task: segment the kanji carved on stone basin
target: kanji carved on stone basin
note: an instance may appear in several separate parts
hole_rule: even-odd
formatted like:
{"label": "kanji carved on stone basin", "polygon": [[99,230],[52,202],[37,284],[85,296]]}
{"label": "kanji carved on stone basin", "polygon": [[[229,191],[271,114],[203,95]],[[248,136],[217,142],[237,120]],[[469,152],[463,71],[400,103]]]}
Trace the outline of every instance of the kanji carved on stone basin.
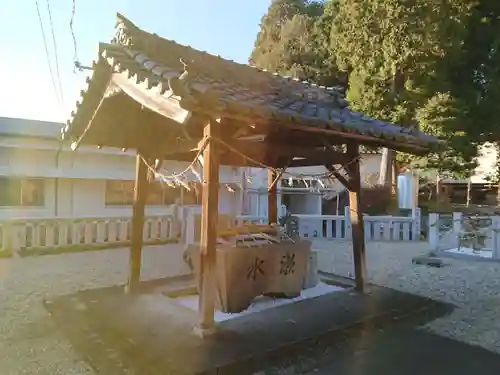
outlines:
{"label": "kanji carved on stone basin", "polygon": [[[218,297],[217,308],[223,312],[238,313],[248,308],[254,298],[263,294],[287,297],[291,298],[300,295],[307,270],[307,264],[310,252],[311,242],[307,241],[297,241],[251,246],[217,246],[216,266]],[[184,258],[191,266],[197,278],[199,277],[199,245],[192,245],[187,248]]]}

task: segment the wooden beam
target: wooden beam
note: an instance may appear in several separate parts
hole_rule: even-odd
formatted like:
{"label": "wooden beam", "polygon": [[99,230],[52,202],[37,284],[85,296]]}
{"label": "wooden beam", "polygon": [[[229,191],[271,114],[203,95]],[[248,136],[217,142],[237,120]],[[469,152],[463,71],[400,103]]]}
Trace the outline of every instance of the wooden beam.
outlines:
{"label": "wooden beam", "polygon": [[354,189],[353,186],[353,185],[350,180],[342,175],[335,169],[333,165],[325,164],[325,166],[339,182],[341,182],[344,187],[350,191]]}
{"label": "wooden beam", "polygon": [[351,188],[349,192],[349,206],[352,236],[355,277],[356,290],[363,292],[365,288],[366,272],[366,260],[364,228],[364,222],[362,209],[360,168],[359,157],[359,144],[351,141],[347,146],[347,153],[352,160],[346,168],[350,177]]}
{"label": "wooden beam", "polygon": [[[145,155],[138,153],[136,157],[136,171],[134,193],[134,197],[131,234],[131,246],[129,256],[129,274],[126,288],[127,292],[137,292],[140,282],[141,264],[142,256],[143,236],[144,218],[145,206],[149,187],[148,172],[149,170],[143,159]],[[146,159],[149,164],[151,158]]]}
{"label": "wooden beam", "polygon": [[[274,157],[279,156],[281,160],[288,160],[294,157],[299,157],[317,159],[325,158],[325,152],[326,148],[322,146],[318,147],[292,146],[282,142],[272,142],[268,141],[258,142],[235,140],[233,139],[227,142],[230,146],[245,154],[261,155],[273,155]],[[348,162],[347,155],[330,149],[328,152],[329,157],[337,159],[339,164],[344,164]]]}
{"label": "wooden beam", "polygon": [[[214,315],[216,292],[216,245],[218,221],[219,179],[219,167],[218,152],[219,144],[212,140],[205,149],[203,153],[204,162],[203,175],[203,188],[201,222],[201,237],[200,252],[199,305],[200,321],[197,330],[202,337],[213,333],[215,329]],[[210,120],[204,130],[204,136],[211,137],[220,137],[220,124],[214,120]]]}
{"label": "wooden beam", "polygon": [[[219,155],[218,159],[219,161],[219,165],[231,166],[240,167],[252,167],[259,168],[263,167],[260,164],[254,163],[238,155],[233,154],[229,153],[221,153],[219,149]],[[189,151],[191,152],[170,153],[163,155],[163,160],[171,160],[189,162],[189,163],[193,161],[197,153],[197,152]],[[264,163],[267,165],[270,163]]]}
{"label": "wooden beam", "polygon": [[[322,160],[322,162],[315,165],[323,165],[326,153],[325,152],[326,148],[322,146],[318,147],[293,146],[275,141],[271,142],[266,140],[260,142],[245,140],[238,140],[239,139],[223,139],[224,144],[220,143],[222,152],[230,154],[235,154],[234,150],[237,150],[238,152],[257,160],[262,160],[271,158],[277,160],[284,160],[288,161],[294,157],[301,157],[313,160]],[[346,164],[348,161],[346,154],[329,149],[328,154],[329,159],[334,160],[334,164]],[[197,151],[203,145],[201,140],[196,148],[188,151]],[[277,155],[281,158],[276,158]]]}
{"label": "wooden beam", "polygon": [[313,158],[305,158],[292,160],[289,166],[290,168],[295,167],[317,166],[332,165],[344,165],[345,163],[346,157],[342,157],[342,159],[340,159],[335,156],[328,155],[327,153],[323,153],[322,156]]}
{"label": "wooden beam", "polygon": [[276,172],[272,169],[268,169],[268,177],[267,175],[268,183],[268,223],[269,225],[273,224],[277,224],[278,219],[277,214],[277,184],[274,182],[278,177]]}
{"label": "wooden beam", "polygon": [[351,133],[347,133],[340,131],[331,129],[287,123],[281,123],[277,122],[276,125],[280,125],[282,129],[294,130],[302,132],[306,134],[311,133],[321,134],[326,136],[341,137],[347,140],[359,141],[362,144],[383,146],[400,151],[412,153],[418,155],[424,155],[429,153],[429,149],[423,146],[409,143],[403,143],[396,141],[387,140],[383,138]]}

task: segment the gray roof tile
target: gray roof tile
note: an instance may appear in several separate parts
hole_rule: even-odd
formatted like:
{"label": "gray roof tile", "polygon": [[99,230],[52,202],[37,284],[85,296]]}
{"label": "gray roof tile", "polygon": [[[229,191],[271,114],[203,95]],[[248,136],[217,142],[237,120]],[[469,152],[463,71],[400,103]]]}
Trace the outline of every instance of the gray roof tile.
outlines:
{"label": "gray roof tile", "polygon": [[[219,56],[214,56],[143,31],[123,17],[119,16],[118,32],[112,44],[100,44],[101,56],[97,65],[105,63],[109,64],[115,72],[127,72],[128,76],[145,89],[153,89],[163,94],[169,88],[168,79],[180,76],[184,69],[181,59],[187,62],[189,89],[180,99],[184,107],[209,104],[226,115],[231,114],[247,117],[253,116],[268,119],[294,122],[302,125],[328,128],[347,133],[354,133],[426,147],[437,142],[435,138],[416,131],[409,132],[401,127],[365,116],[360,113],[349,110],[343,94],[334,88],[328,88],[266,72],[261,69],[223,59]],[[79,130],[70,127],[68,131],[74,136]],[[74,117],[79,114],[76,110]]]}

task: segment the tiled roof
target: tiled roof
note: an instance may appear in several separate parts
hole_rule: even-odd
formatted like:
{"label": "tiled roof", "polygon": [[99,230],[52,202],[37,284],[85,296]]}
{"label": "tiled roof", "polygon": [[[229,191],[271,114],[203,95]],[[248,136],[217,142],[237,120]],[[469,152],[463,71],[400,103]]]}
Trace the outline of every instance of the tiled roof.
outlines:
{"label": "tiled roof", "polygon": [[[270,124],[280,122],[335,130],[347,134],[355,134],[379,138],[381,142],[388,141],[400,143],[407,147],[418,146],[426,147],[437,142],[435,138],[414,130],[410,130],[351,111],[347,102],[340,91],[334,88],[328,88],[271,73],[190,48],[141,30],[119,14],[118,16],[117,33],[111,44],[100,44],[100,65],[105,61],[115,73],[122,73],[142,90],[167,98],[173,97],[177,99],[181,107],[192,112],[206,112],[231,118],[266,122]],[[79,124],[78,117],[85,106],[78,102],[78,109],[63,132],[73,138],[79,136],[86,124]],[[83,91],[83,104],[88,93]]]}

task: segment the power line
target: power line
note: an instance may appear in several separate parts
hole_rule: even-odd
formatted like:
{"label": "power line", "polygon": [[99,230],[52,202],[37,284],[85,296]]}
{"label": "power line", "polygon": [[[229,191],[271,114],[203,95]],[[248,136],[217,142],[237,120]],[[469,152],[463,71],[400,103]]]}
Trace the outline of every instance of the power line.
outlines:
{"label": "power line", "polygon": [[72,0],[72,10],[71,15],[70,24],[69,24],[73,41],[74,55],[73,59],[74,61],[74,71],[76,74],[76,70],[80,64],[79,61],[77,51],[77,43],[75,35],[73,26],[76,8],[76,0]]}
{"label": "power line", "polygon": [[55,59],[56,72],[57,76],[58,84],[59,91],[62,102],[64,103],[64,96],[63,92],[59,66],[57,45],[55,36],[53,23],[51,13],[50,4],[49,0],[46,0],[48,14],[49,16],[49,21],[51,29],[52,38],[53,42]]}
{"label": "power line", "polygon": [[52,67],[50,60],[50,57],[47,45],[45,33],[41,16],[39,8],[38,0],[35,0],[36,8],[42,35],[43,42],[47,61],[53,87],[57,99],[61,104],[61,99],[58,94],[57,86],[56,86],[53,72]]}
{"label": "power line", "polygon": [[74,68],[73,70],[75,74],[77,70],[79,71],[88,70],[92,70],[92,67],[86,66],[81,64],[79,60],[77,51],[78,47],[77,46],[77,42],[73,27],[76,9],[76,0],[72,0],[72,11],[71,15],[70,24],[69,24],[73,41],[74,53]]}

